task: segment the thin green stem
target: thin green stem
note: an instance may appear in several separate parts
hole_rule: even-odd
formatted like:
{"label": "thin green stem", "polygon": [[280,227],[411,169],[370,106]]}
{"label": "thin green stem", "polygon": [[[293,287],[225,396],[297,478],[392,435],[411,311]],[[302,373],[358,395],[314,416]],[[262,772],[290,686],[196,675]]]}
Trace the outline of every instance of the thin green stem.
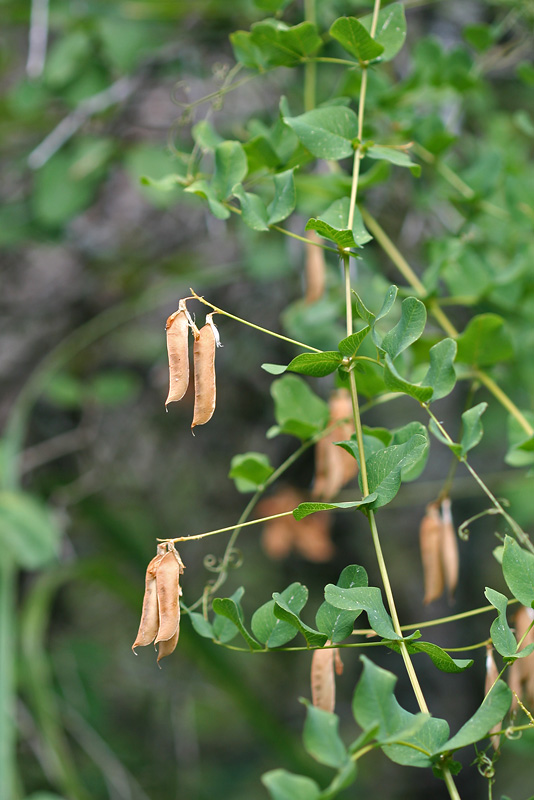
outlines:
{"label": "thin green stem", "polygon": [[264,328],[244,319],[230,313],[218,307],[205,299],[204,297],[200,296],[191,288],[190,290],[192,297],[207,306],[211,308],[218,313],[228,317],[247,326],[274,337],[295,345],[304,349],[318,353],[322,352],[320,349],[312,347],[306,344]]}
{"label": "thin green stem", "polygon": [[274,230],[296,240],[306,243],[307,245],[311,245],[332,253],[339,255],[339,250],[335,248],[316,242],[294,233],[277,225],[269,225],[270,229]]}
{"label": "thin green stem", "polygon": [[171,538],[158,538],[157,542],[182,542],[202,539],[211,536],[231,531],[235,531],[237,527],[241,528],[263,523],[269,521],[269,520],[291,515],[293,510],[245,522],[239,522],[235,525],[213,530],[195,535]]}
{"label": "thin green stem", "polygon": [[459,793],[455,784],[452,776],[448,767],[444,767],[442,770],[443,777],[449,793],[451,800],[461,800]]}

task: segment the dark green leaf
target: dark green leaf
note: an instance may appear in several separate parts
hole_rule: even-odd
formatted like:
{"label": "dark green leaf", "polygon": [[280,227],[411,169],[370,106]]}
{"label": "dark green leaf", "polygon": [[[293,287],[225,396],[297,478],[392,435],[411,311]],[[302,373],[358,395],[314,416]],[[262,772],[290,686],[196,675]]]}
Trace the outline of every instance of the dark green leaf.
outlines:
{"label": "dark green leaf", "polygon": [[376,145],[368,147],[365,151],[365,155],[370,158],[377,160],[384,160],[397,166],[409,168],[414,176],[419,176],[421,172],[421,166],[413,162],[407,153],[400,149]]}
{"label": "dark green leaf", "polygon": [[[473,665],[473,659],[454,659],[444,650],[437,645],[427,642],[416,641],[405,643],[409,653],[414,654],[421,652],[428,655],[439,670],[448,673],[457,673],[462,672]],[[398,643],[393,642],[387,645],[396,652],[401,652]]]}
{"label": "dark green leaf", "polygon": [[348,760],[347,750],[339,735],[339,718],[335,714],[316,707],[305,701],[306,707],[306,718],[303,735],[304,748],[318,762],[334,768],[341,768]]}
{"label": "dark green leaf", "polygon": [[468,451],[475,447],[481,441],[483,434],[483,429],[481,421],[481,417],[487,408],[488,404],[486,402],[482,402],[462,414],[462,436],[460,444],[461,446],[461,456],[464,457]]}
{"label": "dark green leaf", "polygon": [[432,347],[429,352],[430,364],[429,369],[422,382],[424,386],[429,386],[433,389],[433,393],[431,397],[432,402],[448,395],[453,389],[456,383],[456,375],[453,364],[457,350],[457,344],[453,339],[445,338]]}
{"label": "dark green leaf", "polygon": [[[252,615],[251,626],[252,630],[257,639],[263,643],[269,648],[275,648],[283,645],[295,638],[297,631],[294,626],[277,618],[274,614],[275,600],[269,600]],[[298,615],[306,603],[308,598],[308,591],[306,587],[296,581],[280,593],[288,607]]]}
{"label": "dark green leaf", "polygon": [[215,149],[215,170],[211,185],[217,199],[221,201],[226,200],[231,194],[234,187],[242,182],[247,173],[247,160],[243,147],[240,142],[236,141],[227,140],[218,145]]}
{"label": "dark green leaf", "polygon": [[296,193],[293,172],[293,168],[285,171],[273,176],[275,191],[273,200],[268,207],[268,224],[272,225],[276,224],[285,219],[291,214],[295,207],[296,203]]}
{"label": "dark green leaf", "polygon": [[242,618],[242,611],[239,605],[231,598],[215,598],[212,603],[215,614],[225,617],[231,621],[236,627],[252,650],[258,650],[262,649],[260,644],[251,636],[244,626]]}
{"label": "dark green leaf", "polygon": [[352,230],[348,230],[349,198],[345,197],[336,201],[317,218],[308,219],[305,230],[314,230],[321,236],[334,242],[341,248],[360,247],[372,239],[365,227],[361,214],[357,208],[355,209]]}
{"label": "dark green leaf", "polygon": [[517,649],[517,642],[513,633],[508,624],[506,613],[507,609],[508,599],[505,595],[486,586],[485,595],[488,600],[498,611],[498,615],[491,625],[490,633],[493,644],[496,650],[504,657],[514,656]]}
{"label": "dark green leaf", "polygon": [[331,160],[338,160],[352,155],[354,151],[353,142],[358,132],[358,124],[356,114],[350,109],[340,106],[335,107],[318,108],[296,117],[284,117],[284,121],[292,128],[303,145],[316,157]]}
{"label": "dark green leaf", "polygon": [[355,290],[351,290],[355,298],[356,311],[361,319],[368,323],[368,325],[372,327],[377,317],[370,311],[366,307],[362,300],[356,292]]}
{"label": "dark green leaf", "polygon": [[[232,640],[239,632],[238,628],[232,620],[223,615],[216,614],[212,624],[213,633],[216,640],[222,643],[226,643]],[[244,587],[239,587],[232,595],[230,599],[240,608],[240,601],[244,593]],[[241,619],[242,617],[242,611],[240,611]]]}
{"label": "dark green leaf", "polygon": [[23,491],[1,491],[0,496],[0,539],[1,549],[9,554],[22,568],[31,570],[40,568],[53,561],[57,560],[62,536],[62,532],[56,524],[48,508],[33,496]]}
{"label": "dark green leaf", "polygon": [[534,605],[534,555],[521,547],[516,541],[507,535],[505,539],[502,563],[503,573],[506,582],[512,594],[519,602],[528,607]]}
{"label": "dark green leaf", "polygon": [[364,610],[367,614],[370,626],[380,637],[390,640],[397,640],[401,638],[395,631],[390,617],[384,607],[380,590],[375,587],[357,587],[346,589],[329,584],[325,588],[325,600],[334,607],[349,611],[359,611]]}
{"label": "dark green leaf", "polygon": [[457,340],[458,344],[457,361],[475,366],[481,366],[490,365],[511,358],[513,354],[513,347],[505,325],[504,319],[496,314],[489,313],[475,316],[469,323],[465,330]]}
{"label": "dark green leaf", "polygon": [[[341,641],[351,634],[355,620],[361,612],[360,610],[352,611],[339,609],[324,601],[319,608],[316,615],[316,623],[318,630],[326,634],[332,643]],[[357,565],[350,565],[343,570],[336,585],[342,588],[364,587],[368,585],[368,577],[364,568]]]}
{"label": "dark green leaf", "polygon": [[295,357],[288,366],[286,370],[316,377],[323,377],[335,371],[342,361],[342,357],[338,351],[326,351],[319,353],[306,353]]}
{"label": "dark green leaf", "polygon": [[202,614],[195,612],[189,612],[189,617],[196,633],[202,637],[212,639],[216,638],[211,623],[207,620],[206,620]]}
{"label": "dark green leaf", "polygon": [[270,465],[268,457],[262,453],[252,452],[236,455],[231,459],[231,468],[229,473],[229,477],[235,480],[236,488],[241,492],[255,491],[259,487],[263,485],[273,472],[274,468]]}
{"label": "dark green leaf", "polygon": [[295,627],[305,638],[308,646],[313,647],[322,647],[325,643],[327,639],[326,635],[315,630],[304,623],[280,593],[273,593],[273,599],[275,603],[274,609],[274,613],[277,618]]}
{"label": "dark green leaf", "polygon": [[384,337],[382,341],[382,347],[390,356],[393,360],[402,352],[414,342],[418,340],[423,332],[426,322],[426,308],[422,302],[413,297],[408,297],[402,302],[401,311],[401,318],[395,327],[388,332]]}
{"label": "dark green leaf", "polygon": [[[248,65],[260,68],[279,66],[292,66],[300,62],[303,58],[311,55],[318,51],[322,45],[322,41],[317,32],[316,26],[309,22],[303,22],[295,26],[290,27],[280,20],[269,19],[252,25],[249,37],[250,43],[254,49],[252,58],[256,60],[256,64],[251,63],[251,58],[247,55]],[[243,36],[239,41],[240,46],[243,47]],[[236,39],[231,36],[232,45]]]}
{"label": "dark green leaf", "polygon": [[[377,42],[383,46],[384,50],[379,59],[381,61],[389,61],[399,52],[404,43],[406,35],[406,23],[403,4],[399,3],[394,3],[382,9],[379,13],[374,37]],[[360,18],[360,22],[369,32],[371,29],[373,14],[369,14]]]}
{"label": "dark green leaf", "polygon": [[320,789],[316,782],[307,777],[290,773],[282,769],[277,769],[263,774],[261,780],[269,792],[271,800],[319,800],[321,794]]}
{"label": "dark green leaf", "polygon": [[242,185],[238,184],[232,188],[232,193],[240,202],[243,222],[249,227],[257,231],[268,231],[268,212],[262,199],[257,195],[244,191]]}
{"label": "dark green leaf", "polygon": [[273,382],[271,391],[275,404],[275,418],[282,432],[292,434],[303,440],[307,439],[325,428],[328,422],[329,416],[328,405],[312,391],[302,379],[292,375],[288,375]]}
{"label": "dark green leaf", "polygon": [[384,367],[384,378],[386,387],[392,391],[401,392],[410,396],[422,403],[429,402],[432,397],[433,391],[431,386],[415,384],[411,383],[402,377],[397,370],[390,356],[386,353]]}
{"label": "dark green leaf", "polygon": [[300,504],[293,512],[295,519],[300,520],[313,513],[331,509],[350,509],[372,504],[377,498],[377,494],[372,494],[360,500],[337,503],[319,502],[305,502]]}
{"label": "dark green leaf", "polygon": [[369,488],[370,492],[376,492],[378,496],[377,500],[373,502],[373,508],[378,508],[390,502],[399,490],[401,482],[401,470],[409,468],[423,458],[428,447],[428,440],[423,436],[416,434],[403,444],[391,446],[380,450],[370,457],[367,465]]}
{"label": "dark green leaf", "polygon": [[337,40],[346,51],[361,61],[369,61],[374,59],[381,55],[384,51],[384,47],[373,39],[366,28],[362,25],[360,21],[354,17],[340,17],[332,25],[329,32],[332,37]]}
{"label": "dark green leaf", "polygon": [[342,356],[350,358],[356,354],[362,342],[370,330],[370,326],[365,326],[364,328],[340,341],[338,347]]}
{"label": "dark green leaf", "polygon": [[401,427],[393,430],[390,434],[390,440],[386,444],[396,445],[403,444],[416,434],[423,436],[427,444],[419,459],[406,466],[401,469],[401,478],[402,482],[407,482],[415,480],[422,472],[428,459],[430,444],[429,434],[426,427],[421,422],[413,421]]}
{"label": "dark green leaf", "polygon": [[462,727],[455,736],[438,746],[434,752],[435,754],[454,751],[475,743],[484,738],[495,725],[500,724],[509,709],[512,698],[512,693],[508,686],[500,679],[485,698],[482,704],[472,717]]}
{"label": "dark green leaf", "polygon": [[375,323],[384,318],[389,312],[392,308],[394,304],[397,297],[398,291],[398,286],[393,285],[388,288],[386,293],[381,307],[379,311],[376,316]]}

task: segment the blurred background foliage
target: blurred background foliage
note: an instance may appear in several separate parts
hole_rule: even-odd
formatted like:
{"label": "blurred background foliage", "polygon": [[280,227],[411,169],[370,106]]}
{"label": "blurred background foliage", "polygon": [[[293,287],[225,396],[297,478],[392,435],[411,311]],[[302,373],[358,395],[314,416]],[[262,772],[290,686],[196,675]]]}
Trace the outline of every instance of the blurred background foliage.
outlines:
{"label": "blurred background foliage", "polygon": [[[288,435],[265,441],[265,431],[274,423],[269,376],[259,368],[262,362],[286,363],[296,354],[293,347],[221,319],[222,350],[217,353],[218,405],[215,418],[191,439],[192,397],[164,414],[167,383],[164,322],[191,285],[218,306],[327,350],[342,337],[343,302],[338,264],[328,257],[326,294],[315,304],[304,302],[302,246],[275,233],[263,234],[211,217],[198,199],[177,187],[165,193],[140,181],[183,171],[183,154],[192,148],[191,124],[208,118],[226,138],[251,139],[250,115],[273,119],[281,92],[300,113],[296,73],[283,68],[262,76],[223,97],[217,94],[234,62],[227,34],[264,17],[267,2],[204,0],[49,0],[19,0],[2,0],[0,135],[2,158],[0,241],[2,252],[0,411],[4,424],[0,537],[3,564],[0,630],[2,742],[9,745],[10,660],[16,654],[16,765],[12,799],[175,798],[265,798],[258,775],[276,766],[323,775],[305,754],[299,738],[305,711],[296,698],[309,695],[309,654],[247,655],[229,652],[195,635],[185,619],[177,652],[158,671],[151,653],[130,654],[140,612],[145,566],[155,552],[155,537],[195,533],[236,522],[245,502],[227,476],[233,453],[265,451],[276,466],[297,447]],[[362,199],[430,288],[448,294],[451,317],[461,331],[473,313],[498,312],[506,321],[515,356],[494,369],[500,383],[524,412],[534,415],[534,255],[531,160],[534,141],[532,35],[534,8],[531,1],[407,2],[408,42],[393,63],[370,74],[366,138],[416,141],[413,153],[423,166],[421,179],[379,163],[362,175]],[[244,531],[239,542],[245,565],[229,579],[227,594],[244,583],[248,612],[296,579],[310,586],[311,605],[320,605],[323,587],[348,563],[364,564],[374,586],[380,581],[364,519],[342,514],[333,521],[334,558],[328,563],[310,563],[297,554],[275,563],[260,550],[258,529]],[[403,622],[452,613],[444,600],[424,609],[417,531],[426,504],[438,495],[451,465],[449,452],[434,440],[427,470],[381,513],[384,542]],[[529,531],[534,518],[528,473],[533,453],[506,455],[507,413],[493,400],[484,418],[486,436],[472,459],[495,493],[509,497],[515,518]],[[454,731],[479,705],[483,690],[485,650],[477,650],[474,669],[461,676],[445,675],[421,663],[422,679],[433,713],[448,716]],[[504,587],[493,553],[496,523],[491,517],[473,525],[470,541],[461,544],[461,578],[455,610],[482,606],[484,585]],[[398,768],[377,752],[361,762],[359,784],[347,796],[368,797],[380,772],[380,795],[389,800],[442,796],[431,774]],[[531,791],[532,736],[504,744],[495,792],[521,800]],[[331,175],[332,193],[315,172],[303,170],[297,175],[298,206],[287,227],[297,233],[336,196],[342,175]],[[375,308],[389,283],[403,283],[391,262],[372,244],[359,264],[356,284],[368,307]],[[202,563],[207,551],[221,556],[225,542],[215,539],[185,548],[184,600],[194,601],[210,576]],[[453,512],[457,523],[486,507],[474,483],[459,469],[452,485]],[[434,632],[441,646],[462,646],[488,637],[488,615]],[[331,67],[320,71],[318,98],[358,94],[358,75]],[[360,667],[355,653],[344,651],[345,672],[338,684],[338,714],[350,729],[350,699]],[[412,404],[405,400],[368,413],[365,423],[393,427],[414,418]],[[320,24],[327,27],[339,13],[365,14],[370,4],[332,0],[317,4]],[[467,390],[463,383],[439,408],[452,433],[465,406]],[[487,780],[472,768],[457,778],[463,797],[487,797]],[[310,451],[287,475],[288,483],[307,491],[314,471]],[[12,561],[19,563],[15,606],[9,580]],[[400,677],[401,704],[413,706],[409,685]],[[302,9],[291,3],[285,18],[297,23]],[[313,387],[326,398],[332,386],[326,378]],[[377,657],[387,667],[395,655]],[[480,389],[476,401],[492,398]]]}

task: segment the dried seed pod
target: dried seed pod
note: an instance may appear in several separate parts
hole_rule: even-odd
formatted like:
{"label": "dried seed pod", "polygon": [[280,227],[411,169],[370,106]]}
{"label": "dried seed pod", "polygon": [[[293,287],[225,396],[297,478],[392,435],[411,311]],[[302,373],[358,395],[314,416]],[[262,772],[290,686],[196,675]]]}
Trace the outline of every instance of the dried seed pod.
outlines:
{"label": "dried seed pod", "polygon": [[216,403],[215,360],[216,337],[213,324],[211,320],[211,315],[208,315],[206,324],[199,330],[199,335],[194,344],[194,377],[195,391],[194,414],[191,428],[207,423],[211,418],[214,412]]}
{"label": "dried seed pod", "polygon": [[[513,668],[517,663],[517,673],[519,685],[521,691],[517,692],[520,697],[523,692],[526,702],[530,707],[534,706],[534,653],[517,660],[512,666]],[[516,637],[518,641],[525,635],[522,644],[522,648],[534,642],[534,630],[530,630],[526,633],[534,618],[534,609],[522,606],[518,609],[515,619],[515,629]]]}
{"label": "dried seed pod", "polygon": [[156,580],[157,568],[163,557],[163,552],[159,552],[160,548],[158,546],[158,553],[150,562],[146,570],[145,585],[145,591],[143,602],[141,619],[139,629],[134,643],[131,647],[135,654],[135,648],[139,646],[146,646],[154,641],[159,627],[159,617],[156,584]]}
{"label": "dried seed pod", "polygon": [[165,402],[166,408],[170,402],[176,402],[182,399],[189,385],[189,362],[188,347],[189,325],[188,316],[184,302],[180,301],[179,309],[167,319],[166,325],[169,368],[169,392]]}
{"label": "dried seed pod", "polygon": [[354,427],[351,421],[352,415],[352,404],[349,392],[345,389],[339,389],[330,396],[329,407],[330,411],[329,424],[341,423],[332,432],[318,441],[315,447],[315,475],[312,496],[317,499],[332,500],[345,484],[357,475],[358,469],[357,461],[348,453],[334,443],[341,440],[348,440],[354,431]]}
{"label": "dried seed pod", "polygon": [[[486,671],[484,695],[486,696],[491,689],[493,685],[498,678],[499,672],[493,656],[493,648],[489,643],[486,647]],[[490,736],[492,745],[495,750],[498,750],[500,745],[500,736],[494,736]],[[491,734],[501,729],[502,725],[502,719],[501,722],[492,727],[489,733]]]}
{"label": "dried seed pod", "polygon": [[[335,708],[335,687],[334,662],[336,649],[330,648],[323,648],[313,651],[311,670],[311,685],[312,701],[313,705],[326,711],[333,712]],[[327,640],[326,645],[331,643]]]}
{"label": "dried seed pod", "polygon": [[425,593],[424,598],[425,605],[440,597],[444,588],[444,579],[441,552],[441,542],[443,526],[437,503],[432,503],[427,506],[426,513],[421,522],[419,534],[421,556],[423,568]]}
{"label": "dried seed pod", "polygon": [[449,601],[453,600],[455,590],[458,582],[459,566],[459,559],[458,542],[451,512],[451,502],[449,498],[445,498],[442,502],[441,507],[442,522],[441,549],[441,554],[445,583],[448,591]]}
{"label": "dried seed pod", "polygon": [[[322,297],[324,293],[326,274],[326,267],[323,249],[315,244],[310,244],[305,246],[305,280],[306,286],[305,301],[307,305],[316,302]],[[320,244],[322,243],[320,238],[315,231],[311,230],[306,232],[306,237],[312,242]]]}

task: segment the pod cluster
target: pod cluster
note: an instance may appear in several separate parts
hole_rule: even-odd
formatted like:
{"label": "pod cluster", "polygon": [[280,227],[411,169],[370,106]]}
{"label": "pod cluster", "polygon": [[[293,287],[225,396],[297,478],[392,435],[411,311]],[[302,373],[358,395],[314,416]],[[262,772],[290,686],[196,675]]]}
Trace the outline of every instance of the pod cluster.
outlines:
{"label": "pod cluster", "polygon": [[458,582],[459,563],[458,544],[451,513],[450,498],[445,498],[441,504],[435,502],[428,505],[420,526],[419,536],[424,578],[424,603],[428,604],[441,596],[446,586],[451,600]]}

